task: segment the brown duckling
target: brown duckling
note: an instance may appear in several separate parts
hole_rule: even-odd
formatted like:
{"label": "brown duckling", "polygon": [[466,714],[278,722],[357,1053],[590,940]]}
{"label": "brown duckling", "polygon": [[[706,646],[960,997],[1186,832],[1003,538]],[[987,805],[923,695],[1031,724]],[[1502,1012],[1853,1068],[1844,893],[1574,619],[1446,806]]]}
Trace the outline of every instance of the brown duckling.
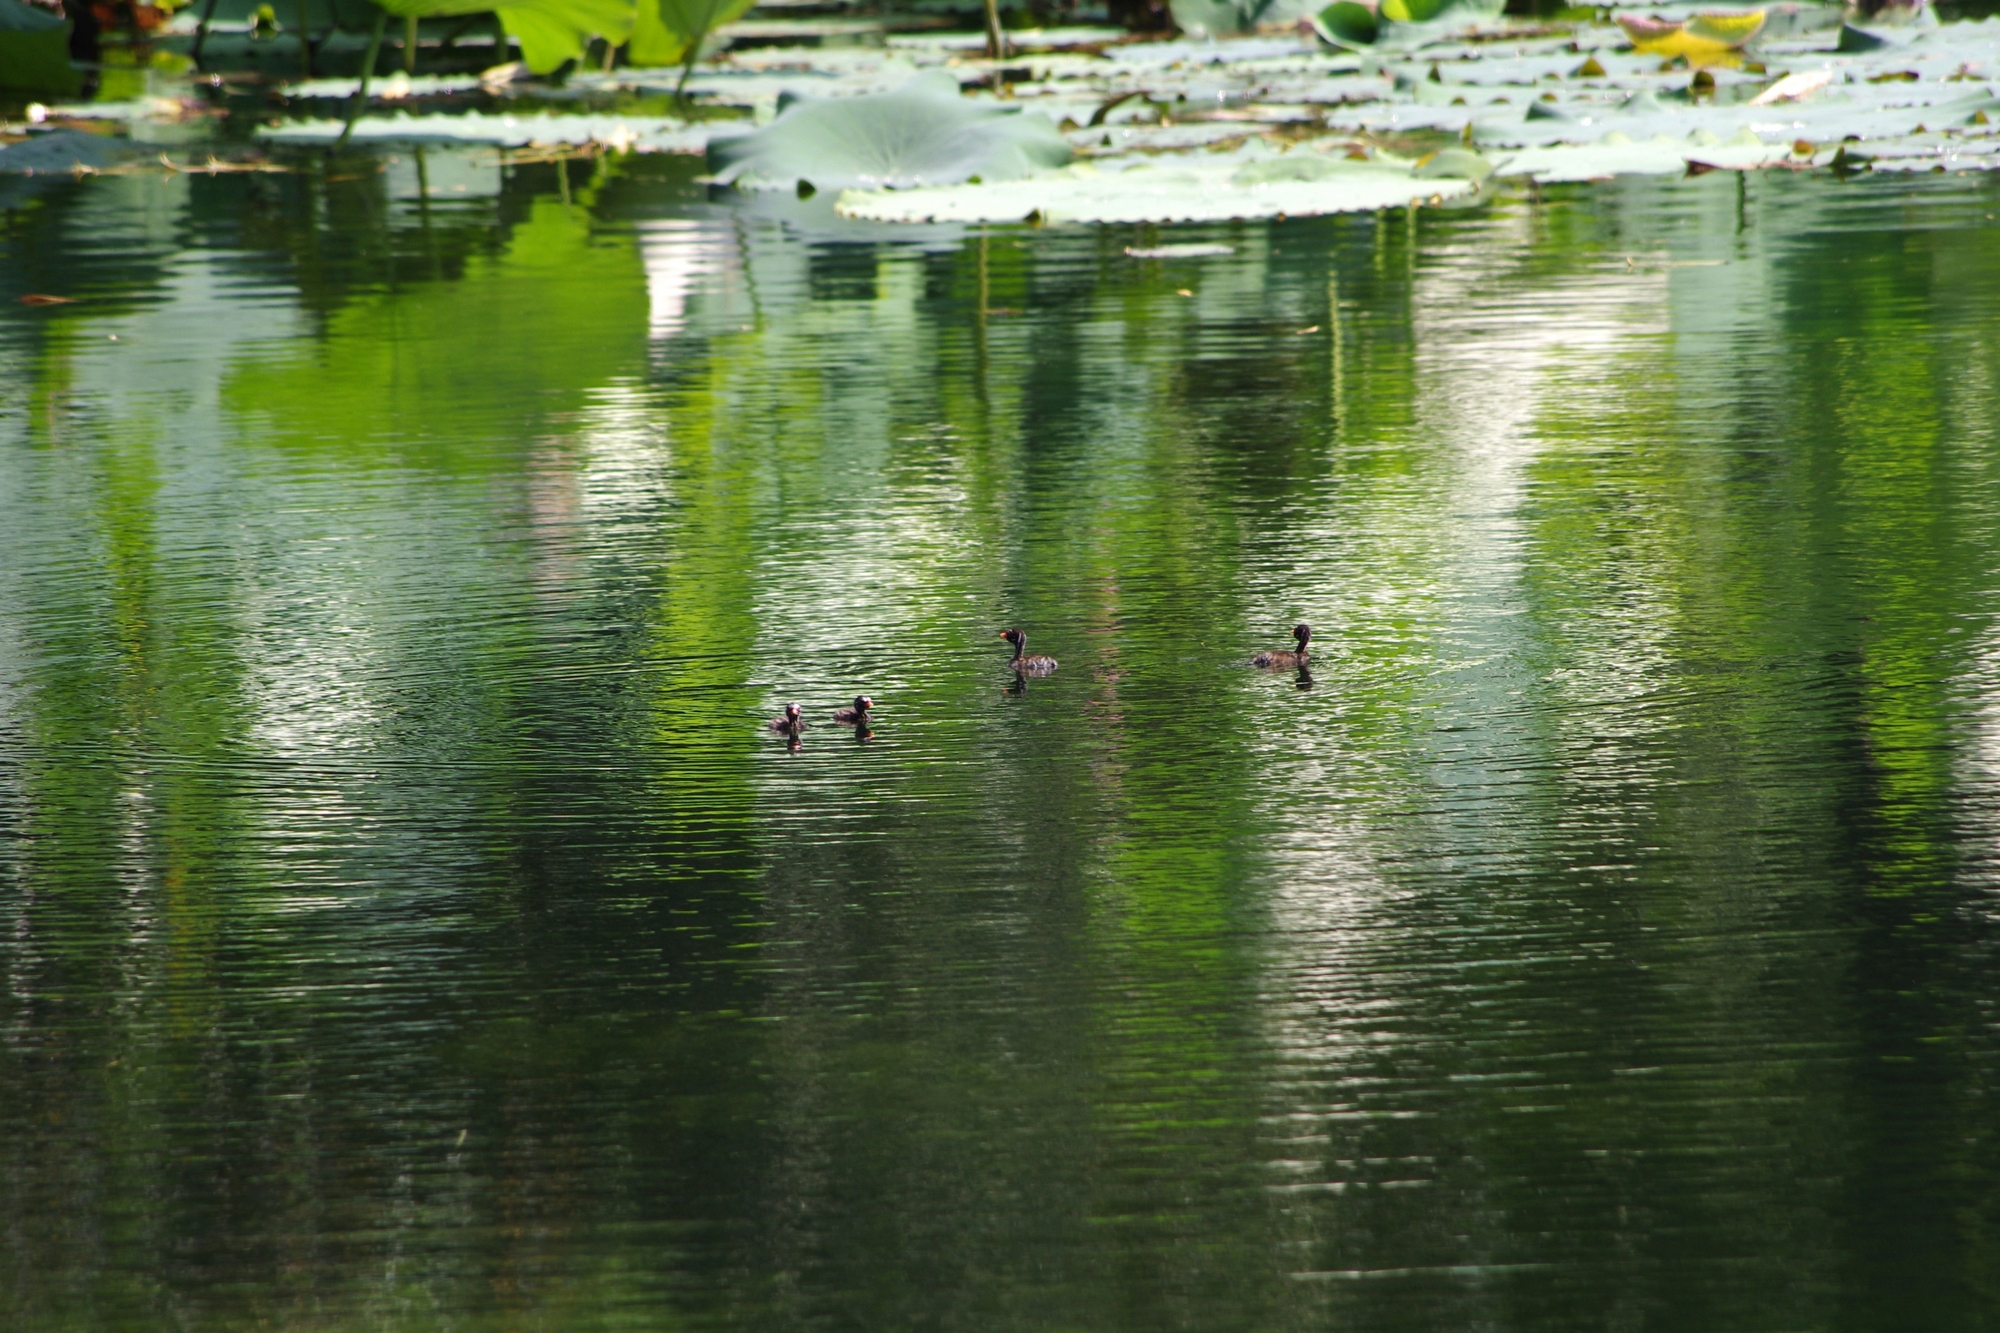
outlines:
{"label": "brown duckling", "polygon": [[769,721],[768,728],[773,732],[796,738],[809,725],[802,716],[800,705],[795,702],[786,704],[782,715]]}
{"label": "brown duckling", "polygon": [[1011,643],[1014,648],[1014,654],[1009,664],[1018,675],[1041,677],[1051,675],[1057,670],[1058,664],[1056,660],[1044,655],[1025,655],[1026,634],[1016,627],[1001,631],[999,636]]}
{"label": "brown duckling", "polygon": [[1309,625],[1301,623],[1293,628],[1292,633],[1297,645],[1296,651],[1275,651],[1260,653],[1250,661],[1253,666],[1269,669],[1283,669],[1304,668],[1309,660],[1308,646],[1312,632]]}
{"label": "brown duckling", "polygon": [[833,714],[835,721],[850,725],[865,726],[870,722],[869,712],[872,707],[872,697],[860,695],[855,698],[852,706],[838,709]]}

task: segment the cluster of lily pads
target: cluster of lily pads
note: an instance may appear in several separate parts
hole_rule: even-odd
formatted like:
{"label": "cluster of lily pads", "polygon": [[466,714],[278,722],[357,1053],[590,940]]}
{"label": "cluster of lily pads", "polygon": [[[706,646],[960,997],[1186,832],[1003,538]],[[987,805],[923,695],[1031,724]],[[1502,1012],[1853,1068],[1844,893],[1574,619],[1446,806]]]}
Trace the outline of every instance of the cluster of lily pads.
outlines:
{"label": "cluster of lily pads", "polygon": [[[1167,221],[1281,216],[1478,202],[1503,182],[1580,181],[1622,175],[1781,168],[1966,171],[1999,167],[2000,20],[1940,23],[1927,10],[1895,11],[1900,25],[1859,26],[1837,7],[1796,4],[1729,12],[1676,6],[1537,25],[1501,21],[1489,0],[1383,0],[1375,9],[1347,0],[1295,15],[1282,0],[1177,0],[1180,39],[1142,42],[1103,28],[1014,34],[1011,53],[995,61],[976,34],[891,38],[884,47],[760,48],[730,53],[698,68],[686,87],[706,115],[623,116],[546,106],[531,115],[368,115],[353,128],[357,140],[441,140],[706,153],[712,180],[743,190],[835,191],[840,216],[877,221]],[[670,71],[623,70],[574,78],[564,95],[663,90],[679,82]],[[299,120],[266,129],[270,140],[314,141],[337,134],[338,122]]]}

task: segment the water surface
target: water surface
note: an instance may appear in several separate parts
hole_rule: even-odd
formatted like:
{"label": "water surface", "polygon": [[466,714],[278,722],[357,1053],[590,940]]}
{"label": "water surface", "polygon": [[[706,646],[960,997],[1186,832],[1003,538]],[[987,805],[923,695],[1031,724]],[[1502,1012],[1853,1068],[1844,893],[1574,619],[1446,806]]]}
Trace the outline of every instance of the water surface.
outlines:
{"label": "water surface", "polygon": [[[405,151],[374,170],[37,182],[0,203],[0,1323],[11,1329],[1637,1330],[1992,1329],[2000,1319],[2000,243],[1994,182],[1728,175],[1583,187],[1470,211],[1176,229],[860,229],[813,203],[709,200],[690,162],[498,166],[489,156]],[[1301,619],[1317,630],[1309,680],[1244,665]],[[997,630],[1018,623],[1062,669],[1013,692]],[[795,751],[760,726],[793,698],[816,723]],[[879,701],[865,742],[827,716],[861,690]],[[1228,244],[1230,255],[1137,261],[1125,246]]]}

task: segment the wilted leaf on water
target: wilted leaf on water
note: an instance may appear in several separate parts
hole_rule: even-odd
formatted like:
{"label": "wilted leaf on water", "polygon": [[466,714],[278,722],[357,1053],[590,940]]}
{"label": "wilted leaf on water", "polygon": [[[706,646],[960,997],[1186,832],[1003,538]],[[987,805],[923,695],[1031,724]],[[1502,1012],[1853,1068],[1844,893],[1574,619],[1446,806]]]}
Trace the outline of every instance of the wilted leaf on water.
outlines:
{"label": "wilted leaf on water", "polygon": [[1822,69],[1796,72],[1784,76],[1749,101],[1749,105],[1756,107],[1771,105],[1779,102],[1800,100],[1823,88],[1830,82],[1832,75],[1831,70]]}
{"label": "wilted leaf on water", "polygon": [[1701,13],[1677,23],[1643,16],[1614,14],[1638,53],[1669,58],[1684,58],[1693,67],[1735,61],[1736,51],[1756,35],[1766,19],[1762,9],[1742,13]]}
{"label": "wilted leaf on water", "polygon": [[835,100],[803,99],[790,103],[771,124],[750,134],[712,138],[707,146],[710,170],[719,180],[753,188],[791,188],[804,179],[819,187],[902,188],[953,183],[970,179],[1011,180],[1038,169],[1059,166],[1071,160],[1071,149],[1046,116],[960,96],[956,80],[941,71],[916,77],[897,91]]}

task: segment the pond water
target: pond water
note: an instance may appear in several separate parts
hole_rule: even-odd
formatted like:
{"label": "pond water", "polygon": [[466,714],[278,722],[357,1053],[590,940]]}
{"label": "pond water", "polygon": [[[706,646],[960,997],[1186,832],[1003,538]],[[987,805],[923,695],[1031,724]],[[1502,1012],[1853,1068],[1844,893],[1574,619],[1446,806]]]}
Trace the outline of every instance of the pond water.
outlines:
{"label": "pond water", "polygon": [[[7,196],[0,266],[0,1323],[11,1329],[1993,1329],[2000,1300],[2000,210],[2000,181],[1730,174],[1557,189],[1480,209],[1176,229],[876,229],[834,222],[824,200],[709,200],[688,160],[558,165],[409,149],[345,172],[38,181]],[[1244,664],[1313,625],[1310,680]],[[1005,626],[1062,666],[1012,691]],[[814,722],[796,750],[762,727],[790,699]],[[828,717],[859,691],[878,700],[871,740]]]}

